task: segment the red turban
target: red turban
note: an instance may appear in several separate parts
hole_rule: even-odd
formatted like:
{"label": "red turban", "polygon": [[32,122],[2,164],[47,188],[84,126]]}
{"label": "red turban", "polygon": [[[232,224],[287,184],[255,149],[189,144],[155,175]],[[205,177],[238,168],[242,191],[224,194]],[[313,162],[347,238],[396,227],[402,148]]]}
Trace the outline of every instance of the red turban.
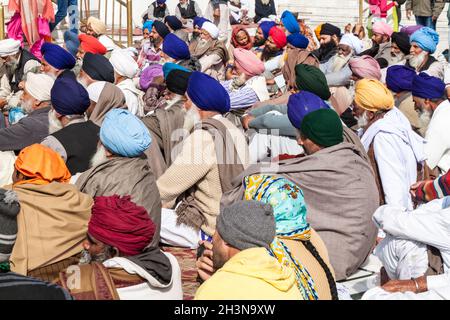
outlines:
{"label": "red turban", "polygon": [[156,226],[150,218],[145,208],[138,206],[132,202],[130,196],[121,197],[117,195],[107,197],[101,196],[95,198],[90,221],[88,227],[88,233],[97,240],[114,247],[118,248],[122,255],[134,256],[142,252],[145,247],[147,247],[153,238],[156,228]]}
{"label": "red turban", "polygon": [[269,34],[276,46],[280,49],[284,48],[286,46],[287,42],[287,38],[285,32],[280,28],[275,26],[270,29]]}
{"label": "red turban", "polygon": [[89,53],[104,55],[107,51],[106,47],[103,44],[102,45],[98,39],[92,36],[85,34],[80,34],[78,38],[79,38],[81,48],[86,52],[91,52]]}

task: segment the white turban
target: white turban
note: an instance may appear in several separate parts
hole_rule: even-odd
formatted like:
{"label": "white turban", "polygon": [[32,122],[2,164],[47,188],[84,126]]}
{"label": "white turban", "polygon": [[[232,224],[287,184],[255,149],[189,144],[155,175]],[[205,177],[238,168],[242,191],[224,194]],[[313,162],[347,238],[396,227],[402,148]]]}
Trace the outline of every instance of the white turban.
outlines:
{"label": "white turban", "polygon": [[89,96],[90,100],[96,103],[97,103],[104,88],[106,83],[105,81],[96,81],[88,86],[87,89]]}
{"label": "white turban", "polygon": [[117,47],[113,40],[107,36],[106,35],[102,35],[98,37],[99,42],[108,50],[106,51],[111,51],[117,48]]}
{"label": "white turban", "polygon": [[51,90],[54,84],[54,79],[48,75],[44,74],[38,74],[30,72],[26,75],[25,87],[26,91],[32,96],[39,101],[51,101]]}
{"label": "white turban", "polygon": [[361,40],[353,34],[347,33],[342,36],[342,37],[339,44],[342,44],[350,46],[355,52],[357,54],[361,53],[363,49],[363,44]]}
{"label": "white turban", "polygon": [[113,67],[116,72],[120,75],[131,79],[135,77],[139,70],[139,67],[136,61],[132,57],[129,52],[125,50],[119,49],[121,50],[114,50],[109,60]]}
{"label": "white turban", "polygon": [[217,26],[211,22],[207,21],[205,22],[204,22],[201,28],[202,29],[206,31],[210,34],[213,39],[217,39],[219,35],[219,30]]}
{"label": "white turban", "polygon": [[3,57],[12,55],[18,53],[21,46],[21,42],[18,40],[10,39],[0,40],[0,57]]}

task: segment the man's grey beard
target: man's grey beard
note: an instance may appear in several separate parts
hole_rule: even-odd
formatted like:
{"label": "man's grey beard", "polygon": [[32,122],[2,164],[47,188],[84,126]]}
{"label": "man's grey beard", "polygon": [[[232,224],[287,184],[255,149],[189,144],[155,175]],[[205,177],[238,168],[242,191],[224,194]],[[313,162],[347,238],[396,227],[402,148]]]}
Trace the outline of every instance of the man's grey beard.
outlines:
{"label": "man's grey beard", "polygon": [[200,122],[201,120],[200,116],[195,107],[193,106],[186,112],[185,119],[183,127],[185,130],[190,132],[195,125],[196,124]]}
{"label": "man's grey beard", "polygon": [[11,58],[10,61],[6,62],[5,63],[6,66],[13,69],[16,69],[16,67],[18,64],[18,60],[14,58]]}
{"label": "man's grey beard", "polygon": [[401,62],[405,60],[407,56],[402,52],[401,52],[397,54],[393,53],[391,53],[391,58],[390,60],[391,64],[396,64]]}
{"label": "man's grey beard", "polygon": [[101,144],[97,147],[97,150],[93,157],[91,158],[90,163],[90,168],[92,168],[96,167],[101,164],[107,161],[108,161],[107,151],[105,147]]}
{"label": "man's grey beard", "polygon": [[56,116],[54,109],[53,109],[48,112],[49,130],[49,135],[53,134],[53,133],[58,131],[62,129],[63,128],[63,124],[61,122]]}
{"label": "man's grey beard", "polygon": [[424,51],[417,55],[413,55],[409,58],[409,62],[410,66],[416,69],[420,67],[422,65],[426,58],[428,54],[428,53]]}
{"label": "man's grey beard", "polygon": [[419,117],[419,123],[421,128],[427,128],[431,120],[432,116],[432,112],[428,110],[418,111]]}
{"label": "man's grey beard", "polygon": [[365,111],[360,117],[356,117],[357,121],[357,126],[362,129],[366,127],[368,123],[369,120],[367,116],[367,112]]}
{"label": "man's grey beard", "polygon": [[178,94],[173,94],[170,100],[167,100],[166,98],[166,104],[167,102],[166,109],[167,109],[171,107],[175,104],[183,99],[183,96],[182,96]]}
{"label": "man's grey beard", "polygon": [[33,103],[29,100],[25,100],[27,101],[22,100],[21,102],[21,106],[23,110],[24,110],[26,114],[29,114],[34,111],[33,107]]}
{"label": "man's grey beard", "polygon": [[333,72],[337,72],[341,70],[344,66],[346,66],[352,55],[352,54],[347,55],[349,56],[340,55],[342,54],[337,54],[333,62],[332,71]]}
{"label": "man's grey beard", "polygon": [[270,0],[261,0],[261,3],[264,5],[268,5],[270,2]]}
{"label": "man's grey beard", "polygon": [[200,37],[198,40],[198,44],[197,45],[196,50],[203,50],[205,48],[209,48],[211,44],[209,40],[204,39]]}
{"label": "man's grey beard", "polygon": [[91,255],[88,250],[84,249],[81,254],[81,257],[78,264],[81,265],[88,264],[92,262],[103,262],[110,258],[106,252],[107,251],[106,249],[102,252],[94,256]]}

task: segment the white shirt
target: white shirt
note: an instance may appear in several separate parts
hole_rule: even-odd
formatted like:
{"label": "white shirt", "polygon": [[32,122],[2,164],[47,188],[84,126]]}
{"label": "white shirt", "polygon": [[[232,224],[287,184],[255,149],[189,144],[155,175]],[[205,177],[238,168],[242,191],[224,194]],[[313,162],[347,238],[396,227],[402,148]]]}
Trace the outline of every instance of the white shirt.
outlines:
{"label": "white shirt", "polygon": [[132,80],[131,79],[127,79],[117,84],[117,87],[121,89],[125,97],[128,110],[134,115],[143,116],[143,107],[139,100],[140,99],[139,95],[139,91],[135,86]]}
{"label": "white shirt", "polygon": [[450,169],[450,102],[446,100],[435,109],[427,130],[425,137],[426,142],[425,147],[425,151],[428,166],[433,169],[437,166],[444,174]]}

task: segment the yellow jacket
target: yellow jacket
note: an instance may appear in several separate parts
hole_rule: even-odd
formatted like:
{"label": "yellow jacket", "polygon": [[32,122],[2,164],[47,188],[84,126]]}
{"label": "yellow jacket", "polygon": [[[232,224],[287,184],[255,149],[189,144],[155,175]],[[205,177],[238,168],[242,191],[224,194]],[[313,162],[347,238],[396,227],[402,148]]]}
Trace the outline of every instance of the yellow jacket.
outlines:
{"label": "yellow jacket", "polygon": [[195,298],[197,300],[272,300],[298,300],[302,299],[298,289],[293,269],[284,267],[263,248],[252,248],[244,250],[234,256],[220,269],[197,290]]}

